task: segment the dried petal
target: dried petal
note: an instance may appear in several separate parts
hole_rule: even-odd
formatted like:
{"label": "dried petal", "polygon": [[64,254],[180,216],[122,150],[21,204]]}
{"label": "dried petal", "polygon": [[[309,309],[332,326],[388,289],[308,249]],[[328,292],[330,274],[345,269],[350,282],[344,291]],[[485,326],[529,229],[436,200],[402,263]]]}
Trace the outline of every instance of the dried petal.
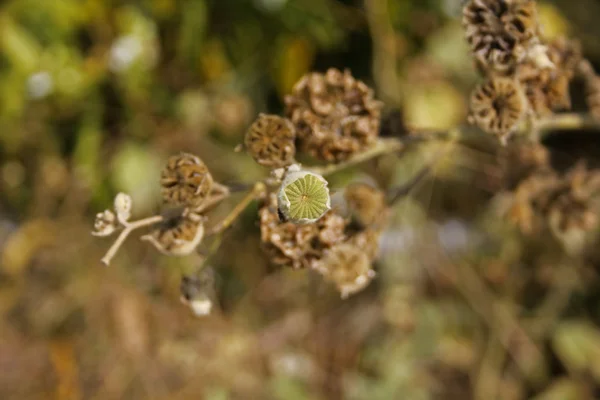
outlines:
{"label": "dried petal", "polygon": [[129,219],[131,215],[132,201],[131,197],[124,193],[118,193],[114,201],[114,208],[118,218],[121,223],[126,223]]}

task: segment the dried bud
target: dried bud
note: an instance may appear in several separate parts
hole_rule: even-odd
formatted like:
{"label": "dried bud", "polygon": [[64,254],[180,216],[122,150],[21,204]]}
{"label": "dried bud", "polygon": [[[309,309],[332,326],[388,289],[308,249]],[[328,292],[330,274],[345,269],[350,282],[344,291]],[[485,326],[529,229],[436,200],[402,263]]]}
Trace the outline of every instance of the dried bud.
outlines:
{"label": "dried bud", "polygon": [[104,212],[97,214],[94,224],[94,230],[91,235],[102,237],[111,235],[116,229],[116,220],[115,216],[113,212],[109,210],[105,210]]}
{"label": "dried bud", "polygon": [[470,0],[465,3],[463,10],[463,23],[466,33],[466,38],[479,65],[485,70],[490,69],[503,72],[509,71],[525,58],[529,50],[538,40],[539,26],[536,7],[534,0]]}
{"label": "dried bud", "polygon": [[509,78],[494,77],[481,84],[472,92],[470,105],[471,109],[470,119],[483,130],[499,137],[502,142],[505,142],[508,138],[516,129],[525,116],[528,107],[526,98],[521,87],[518,82]]}
{"label": "dried bud", "polygon": [[161,187],[161,192],[164,203],[175,206],[181,206],[188,207],[195,209],[201,206],[210,193],[213,186],[213,178],[206,166],[199,157],[186,153],[182,153],[178,155],[171,156],[162,172],[160,181]]}
{"label": "dried bud", "polygon": [[302,224],[315,222],[323,216],[331,207],[331,203],[328,186],[328,182],[320,175],[307,171],[300,170],[298,166],[294,164],[294,167],[289,169],[282,183],[278,193],[278,208],[285,219],[294,223]]}
{"label": "dried bud", "polygon": [[124,225],[129,219],[131,215],[132,199],[128,194],[123,193],[119,193],[115,198],[114,203],[114,208],[117,215],[118,220]]}
{"label": "dried bud", "polygon": [[184,212],[183,214],[168,219],[155,230],[149,234],[142,236],[142,240],[150,242],[158,250],[165,255],[180,256],[184,256],[192,253],[201,242],[204,235],[204,219],[200,215],[190,212]]}
{"label": "dried bud", "polygon": [[324,258],[315,265],[315,269],[323,275],[327,279],[333,282],[341,294],[341,298],[345,298],[365,288],[373,278],[375,274],[371,267],[371,261],[363,249],[348,243],[342,243],[330,249],[326,254]]}
{"label": "dried bud", "polygon": [[380,190],[364,183],[354,183],[345,188],[344,195],[347,205],[353,220],[363,227],[379,226],[385,221],[387,208],[385,194]]}
{"label": "dried bud", "polygon": [[188,306],[196,316],[202,316],[209,315],[213,308],[213,302],[215,295],[215,290],[214,273],[211,268],[205,268],[197,276],[183,276],[180,284],[181,302]]}
{"label": "dried bud", "polygon": [[259,114],[257,119],[248,130],[245,137],[245,146],[250,155],[261,165],[272,168],[278,168],[288,166],[294,162],[295,150],[295,132],[293,124],[288,119],[273,115]]}
{"label": "dried bud", "polygon": [[343,72],[336,69],[329,69],[325,74],[315,73],[307,74],[294,86],[293,93],[285,98],[286,114],[295,125],[301,149],[314,157],[329,162],[340,162],[359,152],[363,151],[375,142],[379,132],[382,103],[373,98],[373,91],[364,83],[355,79],[348,70]]}

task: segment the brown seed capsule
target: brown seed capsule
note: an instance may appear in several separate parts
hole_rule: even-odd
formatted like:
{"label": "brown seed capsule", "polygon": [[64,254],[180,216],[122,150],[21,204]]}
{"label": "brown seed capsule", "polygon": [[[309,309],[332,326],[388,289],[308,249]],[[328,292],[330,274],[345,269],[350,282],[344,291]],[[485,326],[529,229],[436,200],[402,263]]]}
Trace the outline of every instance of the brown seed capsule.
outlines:
{"label": "brown seed capsule", "polygon": [[273,115],[260,114],[248,130],[245,137],[245,146],[250,155],[261,165],[272,168],[280,168],[294,163],[295,149],[295,132],[293,124],[288,119]]}
{"label": "brown seed capsule", "polygon": [[470,119],[483,130],[499,137],[502,142],[506,141],[526,115],[528,104],[522,89],[519,83],[509,78],[494,77],[481,84],[472,92],[470,105],[471,109]]}
{"label": "brown seed capsule", "polygon": [[387,206],[384,192],[364,183],[354,183],[349,185],[345,188],[344,195],[346,202],[353,220],[358,223],[361,227],[372,227],[382,225],[386,218],[386,214]]}
{"label": "brown seed capsule", "polygon": [[373,91],[364,83],[355,79],[347,70],[343,72],[336,69],[329,69],[325,74],[313,73],[304,76],[295,86],[292,94],[285,97],[286,113],[296,127],[300,147],[303,151],[319,159],[330,162],[337,162],[345,160],[355,153],[363,151],[375,142],[379,132],[382,103],[373,98]]}
{"label": "brown seed capsule", "polygon": [[593,76],[586,79],[586,101],[590,114],[596,118],[600,120],[600,77],[596,76]]}
{"label": "brown seed capsule", "polygon": [[363,249],[348,243],[342,243],[328,250],[322,260],[316,263],[314,268],[326,278],[334,283],[341,294],[342,298],[346,298],[351,295],[365,288],[376,274],[371,267],[371,261]]}
{"label": "brown seed capsule", "polygon": [[324,250],[331,247],[345,239],[344,230],[346,226],[346,221],[332,210],[328,211],[325,215],[315,222],[301,225],[290,222],[281,221],[278,215],[277,198],[276,194],[271,194],[264,205],[259,210],[262,246],[270,260],[274,265],[302,268],[310,267],[314,262],[322,257]]}
{"label": "brown seed capsule", "polygon": [[510,70],[524,59],[530,46],[537,41],[539,27],[536,8],[534,0],[468,0],[463,7],[463,25],[466,32],[466,38],[479,65],[485,72],[489,69],[504,72]]}
{"label": "brown seed capsule", "polygon": [[163,202],[168,205],[189,207],[195,209],[201,206],[210,193],[213,186],[213,178],[206,166],[199,157],[186,153],[180,153],[179,155],[171,156],[162,172],[160,180]]}
{"label": "brown seed capsule", "polygon": [[149,234],[142,236],[142,240],[150,242],[158,250],[165,255],[180,256],[184,256],[192,253],[201,242],[204,235],[204,221],[203,217],[195,213],[186,211],[182,214],[168,219],[160,226]]}

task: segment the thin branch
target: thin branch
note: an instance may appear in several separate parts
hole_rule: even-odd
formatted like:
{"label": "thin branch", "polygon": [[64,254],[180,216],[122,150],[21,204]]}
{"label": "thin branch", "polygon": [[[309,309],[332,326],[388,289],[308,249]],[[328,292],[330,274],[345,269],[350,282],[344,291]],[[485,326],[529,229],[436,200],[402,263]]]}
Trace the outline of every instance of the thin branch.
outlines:
{"label": "thin branch", "polygon": [[396,152],[406,147],[405,143],[395,138],[382,138],[377,141],[376,144],[365,151],[356,155],[345,161],[337,164],[331,164],[321,167],[306,168],[307,170],[324,176],[333,174],[345,169],[359,164],[382,155]]}
{"label": "thin branch", "polygon": [[115,241],[101,260],[101,262],[107,266],[111,263],[110,262],[120,247],[132,231],[144,227],[156,224],[163,221],[164,217],[161,215],[156,215],[147,218],[126,224],[124,229],[119,235]]}
{"label": "thin branch", "polygon": [[233,223],[252,201],[263,195],[266,190],[266,185],[262,182],[257,182],[254,186],[252,190],[245,195],[242,199],[223,220],[212,228],[209,234],[215,234],[220,233],[229,227]]}

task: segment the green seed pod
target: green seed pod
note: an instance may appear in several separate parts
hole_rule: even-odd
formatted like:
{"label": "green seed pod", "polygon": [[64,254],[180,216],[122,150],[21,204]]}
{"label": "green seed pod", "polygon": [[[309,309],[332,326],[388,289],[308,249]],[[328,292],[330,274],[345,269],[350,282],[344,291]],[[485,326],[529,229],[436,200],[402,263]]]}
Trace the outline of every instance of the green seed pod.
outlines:
{"label": "green seed pod", "polygon": [[328,186],[328,182],[320,175],[307,171],[301,171],[299,167],[296,165],[289,168],[278,193],[278,207],[281,214],[288,221],[299,224],[312,223],[318,220],[331,208],[331,204]]}

